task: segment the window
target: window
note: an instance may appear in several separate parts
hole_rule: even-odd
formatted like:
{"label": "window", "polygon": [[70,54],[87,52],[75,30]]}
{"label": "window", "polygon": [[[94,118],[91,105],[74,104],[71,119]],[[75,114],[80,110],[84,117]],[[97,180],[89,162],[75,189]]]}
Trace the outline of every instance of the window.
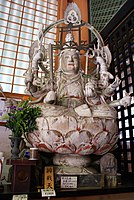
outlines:
{"label": "window", "polygon": [[[23,94],[25,93],[25,88],[24,77],[23,75],[27,68],[29,64],[29,57],[28,55],[29,49],[33,41],[37,39],[37,35],[38,29],[40,24],[44,24],[44,28],[49,24],[57,20],[57,0],[39,0],[41,1],[33,0],[5,0],[0,0],[0,25],[1,23],[0,32],[0,84],[5,92]],[[48,43],[56,39],[56,33],[55,28],[47,34],[47,38],[44,43]]]}
{"label": "window", "polygon": [[[113,32],[109,38],[109,42],[110,48],[113,58],[112,64],[111,67],[112,74],[116,75],[121,79],[121,83],[119,87],[115,92],[114,99],[118,99],[123,97],[124,95],[124,90],[128,93],[132,93],[133,97],[134,95],[134,72],[133,57],[134,53],[133,48],[134,35],[133,22],[133,13],[131,13],[125,21]],[[118,116],[117,123],[118,121],[119,133],[119,138],[118,145],[119,147],[118,152],[119,156],[118,160],[119,170],[124,173],[133,173],[134,171],[134,104],[132,104],[132,105],[126,108],[120,106],[117,108]]]}

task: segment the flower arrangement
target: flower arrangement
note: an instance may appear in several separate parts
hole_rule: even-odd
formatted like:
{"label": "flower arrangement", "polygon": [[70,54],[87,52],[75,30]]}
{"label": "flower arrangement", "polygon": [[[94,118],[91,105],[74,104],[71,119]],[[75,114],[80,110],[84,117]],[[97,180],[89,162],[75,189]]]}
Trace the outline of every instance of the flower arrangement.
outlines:
{"label": "flower arrangement", "polygon": [[17,137],[21,137],[23,134],[26,138],[26,134],[27,134],[37,129],[36,120],[37,117],[41,116],[41,109],[38,107],[34,107],[29,104],[29,100],[25,100],[27,101],[22,101],[17,104],[17,106],[11,106],[9,109],[9,111],[5,117],[4,115],[4,120],[5,118],[6,122],[5,126],[11,130],[12,132],[12,136]]}

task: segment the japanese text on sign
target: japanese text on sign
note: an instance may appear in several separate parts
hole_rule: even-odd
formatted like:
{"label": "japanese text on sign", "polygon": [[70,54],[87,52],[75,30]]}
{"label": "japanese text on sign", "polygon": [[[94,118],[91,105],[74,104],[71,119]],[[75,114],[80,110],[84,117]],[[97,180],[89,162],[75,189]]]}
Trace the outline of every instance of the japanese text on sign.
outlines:
{"label": "japanese text on sign", "polygon": [[61,179],[61,188],[77,188],[77,176],[62,176]]}
{"label": "japanese text on sign", "polygon": [[54,176],[53,167],[47,166],[49,167],[45,167],[44,180],[44,188],[47,189],[54,190]]}

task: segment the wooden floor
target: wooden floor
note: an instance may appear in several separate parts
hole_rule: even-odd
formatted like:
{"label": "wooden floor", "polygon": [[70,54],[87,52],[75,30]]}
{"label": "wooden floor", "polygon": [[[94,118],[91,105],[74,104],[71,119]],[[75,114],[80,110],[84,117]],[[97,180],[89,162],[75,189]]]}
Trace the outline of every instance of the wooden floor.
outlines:
{"label": "wooden floor", "polygon": [[[58,198],[54,197],[49,199],[52,200],[134,200],[134,192],[130,193],[128,193],[114,194],[100,195],[92,196],[88,196],[72,197],[62,197]],[[34,199],[37,200],[42,200],[40,199]],[[45,199],[47,199],[46,197]]]}
{"label": "wooden floor", "polygon": [[127,193],[123,194],[110,194],[106,195],[92,196],[78,197],[74,197],[70,198],[72,197],[64,198],[60,198],[60,200],[62,199],[67,200],[91,200],[89,199],[94,200],[134,200],[134,193]]}

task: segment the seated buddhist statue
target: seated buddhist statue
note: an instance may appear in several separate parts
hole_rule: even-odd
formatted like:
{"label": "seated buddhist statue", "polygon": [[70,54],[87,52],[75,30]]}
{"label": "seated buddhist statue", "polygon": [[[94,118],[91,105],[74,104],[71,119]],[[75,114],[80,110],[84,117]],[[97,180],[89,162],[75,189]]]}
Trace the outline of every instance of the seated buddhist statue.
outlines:
{"label": "seated buddhist statue", "polygon": [[[54,164],[59,165],[88,166],[90,162],[90,154],[103,155],[115,148],[118,137],[118,130],[116,120],[116,111],[114,107],[121,105],[127,106],[131,104],[132,97],[127,94],[123,99],[115,101],[111,101],[111,97],[114,93],[114,90],[119,86],[120,82],[119,78],[117,76],[111,84],[111,80],[115,78],[113,76],[108,70],[111,60],[111,54],[107,46],[100,45],[99,40],[98,41],[98,45],[92,49],[96,67],[95,73],[88,77],[83,71],[80,63],[80,51],[71,31],[68,32],[65,39],[65,43],[60,51],[60,58],[58,70],[54,70],[51,64],[49,70],[44,67],[49,64],[52,60],[51,53],[47,61],[46,54],[46,49],[43,48],[42,39],[44,31],[40,38],[31,46],[30,53],[31,65],[25,74],[26,91],[33,96],[37,98],[36,100],[31,102],[35,106],[39,106],[42,111],[42,116],[37,119],[38,130],[36,130],[28,135],[28,140],[32,145],[33,147],[37,147],[40,151],[49,152],[54,154]],[[48,79],[44,76],[42,79],[38,77],[38,72],[39,68],[46,73],[50,70],[50,75]],[[87,25],[93,30],[94,30],[91,26]]]}

